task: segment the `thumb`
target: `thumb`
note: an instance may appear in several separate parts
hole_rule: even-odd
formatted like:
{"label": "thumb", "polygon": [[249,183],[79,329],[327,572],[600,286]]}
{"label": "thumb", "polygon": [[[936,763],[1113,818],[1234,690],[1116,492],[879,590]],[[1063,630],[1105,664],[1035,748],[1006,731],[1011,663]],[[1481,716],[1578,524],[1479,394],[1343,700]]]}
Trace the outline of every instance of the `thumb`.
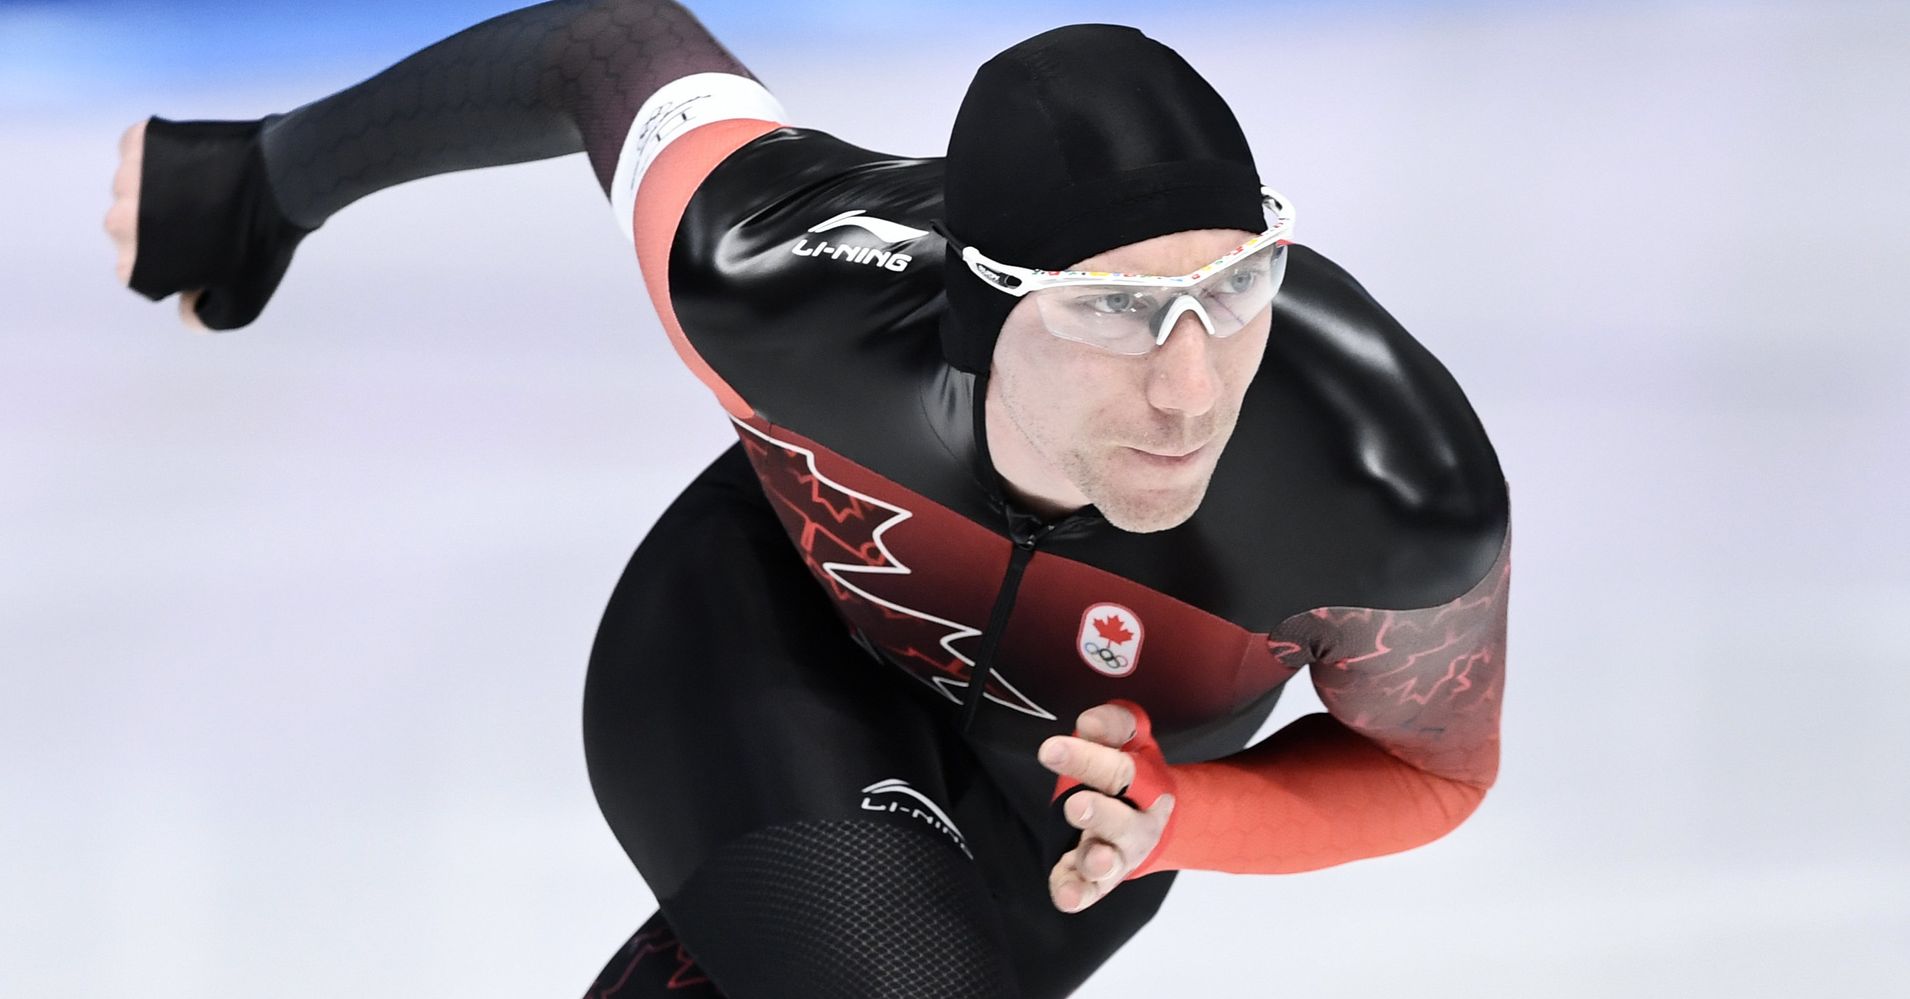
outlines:
{"label": "thumb", "polygon": [[196,311],[196,306],[203,293],[203,289],[193,289],[182,292],[179,297],[179,309],[182,321],[187,326],[197,333],[210,333],[211,331],[200,318]]}

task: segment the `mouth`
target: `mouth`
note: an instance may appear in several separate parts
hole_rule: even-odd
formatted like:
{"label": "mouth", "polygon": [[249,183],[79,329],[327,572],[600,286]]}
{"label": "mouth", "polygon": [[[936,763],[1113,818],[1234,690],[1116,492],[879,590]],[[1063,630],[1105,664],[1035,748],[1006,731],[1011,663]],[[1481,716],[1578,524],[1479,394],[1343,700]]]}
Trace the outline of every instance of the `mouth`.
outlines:
{"label": "mouth", "polygon": [[1145,463],[1162,468],[1177,468],[1193,464],[1204,451],[1208,444],[1203,444],[1190,450],[1165,453],[1130,447],[1124,449],[1136,455]]}

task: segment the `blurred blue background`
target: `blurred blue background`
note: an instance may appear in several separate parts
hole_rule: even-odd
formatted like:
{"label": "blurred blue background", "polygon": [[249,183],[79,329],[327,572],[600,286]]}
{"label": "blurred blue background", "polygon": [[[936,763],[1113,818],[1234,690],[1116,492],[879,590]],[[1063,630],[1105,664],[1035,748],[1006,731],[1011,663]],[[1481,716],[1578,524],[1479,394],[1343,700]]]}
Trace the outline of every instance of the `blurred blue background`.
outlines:
{"label": "blurred blue background", "polygon": [[[1089,983],[1082,995],[1890,997],[1910,976],[1910,530],[1910,336],[1910,129],[1910,6],[1897,2],[1294,3],[696,3],[692,9],[803,123],[894,153],[937,155],[972,68],[1018,38],[1069,20],[1132,22],[1181,51],[1237,109],[1266,178],[1301,206],[1301,238],[1345,265],[1456,374],[1494,437],[1511,482],[1517,525],[1503,776],[1478,814],[1448,838],[1410,853],[1287,878],[1186,875],[1154,924]],[[117,287],[103,220],[122,130],[143,118],[254,117],[324,97],[513,4],[432,0],[408,4],[0,3],[0,276],[0,995],[577,995],[653,904],[594,809],[578,739],[582,672],[598,614],[628,553],[677,489],[733,437],[718,408],[668,347],[582,156],[429,178],[364,198],[309,239],[263,318],[235,335],[188,336],[174,311]],[[1273,723],[1314,708],[1301,682]]]}
{"label": "blurred blue background", "polygon": [[[525,4],[480,0],[411,0],[395,4],[333,0],[290,6],[235,0],[0,0],[0,91],[13,106],[60,106],[132,84],[203,86],[259,82],[260,77],[335,70],[349,53],[394,60],[464,27]],[[1143,22],[1163,15],[1163,5],[1132,0],[1066,4],[1046,3],[851,0],[829,3],[791,3],[720,0],[694,6],[698,17],[724,40],[786,44],[794,38],[844,38],[937,45],[990,26],[1012,30],[1076,21]],[[1268,25],[1288,17],[1414,19],[1458,11],[1518,7],[1503,0],[1382,0],[1334,4],[1308,0],[1224,0],[1199,6],[1196,21],[1225,15],[1236,32],[1249,22]]]}

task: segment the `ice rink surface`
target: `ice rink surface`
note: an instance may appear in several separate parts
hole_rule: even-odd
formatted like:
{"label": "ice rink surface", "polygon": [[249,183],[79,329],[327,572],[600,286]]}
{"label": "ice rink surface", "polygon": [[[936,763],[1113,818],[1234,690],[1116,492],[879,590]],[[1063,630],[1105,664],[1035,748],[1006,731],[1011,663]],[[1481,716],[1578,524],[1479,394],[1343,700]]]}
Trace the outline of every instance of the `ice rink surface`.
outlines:
{"label": "ice rink surface", "polygon": [[[1035,5],[976,22],[777,25],[717,10],[704,19],[804,123],[897,154],[937,155],[972,67],[1018,38],[1066,20],[1123,19],[1176,47],[1236,106],[1266,178],[1300,206],[1300,238],[1345,265],[1456,374],[1494,438],[1512,487],[1516,540],[1502,777],[1478,814],[1449,837],[1413,852],[1290,877],[1185,874],[1159,918],[1084,987],[1083,996],[1890,998],[1910,991],[1910,306],[1910,7],[1895,3],[1491,5],[1458,3],[1171,13]],[[0,415],[0,996],[575,996],[654,905],[593,804],[578,738],[582,676],[597,616],[627,555],[676,490],[734,437],[719,408],[671,352],[582,156],[414,181],[353,204],[308,240],[261,321],[234,335],[190,336],[174,312],[116,286],[103,219],[121,129],[142,118],[258,117],[337,91],[472,20],[265,77],[206,85],[172,73],[33,96],[52,75],[11,74],[0,143]],[[1273,724],[1317,707],[1298,679]]]}

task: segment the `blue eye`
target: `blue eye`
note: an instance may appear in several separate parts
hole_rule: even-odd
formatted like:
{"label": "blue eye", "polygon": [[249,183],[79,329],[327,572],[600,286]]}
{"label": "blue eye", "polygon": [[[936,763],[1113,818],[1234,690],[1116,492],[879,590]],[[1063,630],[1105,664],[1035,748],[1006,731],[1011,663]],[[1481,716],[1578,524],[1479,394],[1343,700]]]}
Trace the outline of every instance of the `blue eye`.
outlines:
{"label": "blue eye", "polygon": [[1127,315],[1137,310],[1141,303],[1140,296],[1125,292],[1113,292],[1084,298],[1081,302],[1094,312],[1109,315]]}
{"label": "blue eye", "polygon": [[1216,281],[1215,293],[1222,295],[1237,295],[1251,292],[1272,279],[1272,261],[1256,260],[1238,266],[1234,269],[1221,275]]}

